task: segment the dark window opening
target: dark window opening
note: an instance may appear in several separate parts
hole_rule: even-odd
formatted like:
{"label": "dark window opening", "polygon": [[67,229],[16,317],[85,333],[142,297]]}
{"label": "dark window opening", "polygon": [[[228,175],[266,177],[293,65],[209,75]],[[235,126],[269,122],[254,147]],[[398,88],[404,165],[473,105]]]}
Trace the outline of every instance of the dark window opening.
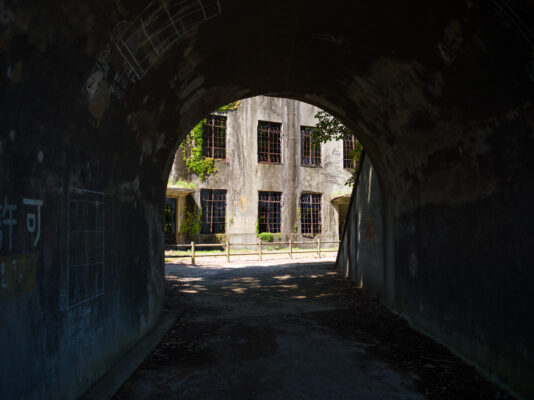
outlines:
{"label": "dark window opening", "polygon": [[300,212],[301,232],[304,234],[321,234],[321,194],[303,193],[300,198]]}
{"label": "dark window opening", "polygon": [[281,164],[281,124],[272,122],[258,121],[258,163],[266,163]]}
{"label": "dark window opening", "polygon": [[226,116],[211,115],[206,118],[206,121],[203,126],[202,143],[202,148],[203,156],[218,159],[226,159]]}
{"label": "dark window opening", "polygon": [[320,143],[314,145],[312,141],[312,137],[313,127],[307,127],[301,126],[301,165],[306,166],[311,166],[316,167],[321,166],[321,150]]}
{"label": "dark window opening", "polygon": [[346,169],[350,169],[355,168],[356,163],[352,156],[354,154],[352,154],[355,148],[356,139],[351,135],[349,139],[343,139],[343,168]]}
{"label": "dark window opening", "polygon": [[225,233],[226,191],[227,190],[217,190],[201,189],[202,225],[202,233],[206,234],[213,233]]}
{"label": "dark window opening", "polygon": [[260,234],[261,232],[281,233],[281,192],[259,192],[258,213],[258,226]]}
{"label": "dark window opening", "polygon": [[176,199],[172,198],[166,198],[164,213],[164,233],[169,234],[175,233],[175,213]]}

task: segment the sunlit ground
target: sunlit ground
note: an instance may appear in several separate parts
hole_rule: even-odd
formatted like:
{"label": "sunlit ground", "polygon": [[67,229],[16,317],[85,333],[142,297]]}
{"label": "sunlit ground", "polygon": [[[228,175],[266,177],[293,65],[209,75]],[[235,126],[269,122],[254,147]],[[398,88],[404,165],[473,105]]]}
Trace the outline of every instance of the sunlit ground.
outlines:
{"label": "sunlit ground", "polygon": [[507,399],[506,395],[480,377],[473,368],[465,364],[442,346],[410,328],[404,320],[388,311],[365,293],[361,287],[337,273],[332,260],[326,262],[319,259],[234,262],[226,263],[219,259],[202,265],[180,264],[167,264],[166,308],[176,309],[182,316],[157,348],[116,396],[116,400],[165,399],[169,398],[226,400],[241,399],[356,399],[361,400],[390,399]]}

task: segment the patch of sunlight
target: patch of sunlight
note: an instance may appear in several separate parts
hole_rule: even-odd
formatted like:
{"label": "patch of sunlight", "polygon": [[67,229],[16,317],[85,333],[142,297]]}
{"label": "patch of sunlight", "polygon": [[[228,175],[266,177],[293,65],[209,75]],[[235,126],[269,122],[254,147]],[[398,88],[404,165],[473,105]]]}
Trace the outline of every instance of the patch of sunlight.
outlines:
{"label": "patch of sunlight", "polygon": [[308,296],[301,295],[299,296],[292,296],[289,298],[298,299],[306,299],[307,297]]}
{"label": "patch of sunlight", "polygon": [[232,286],[222,286],[221,288],[222,290],[231,291],[238,293],[244,293],[247,289],[248,291],[249,287],[243,287],[235,285],[230,285]]}
{"label": "patch of sunlight", "polygon": [[[252,288],[258,288],[262,287],[262,286],[259,279],[254,278],[250,278],[246,278],[233,279],[229,281],[230,285],[247,285],[247,287]],[[226,289],[232,288],[231,287],[231,286],[227,286]]]}
{"label": "patch of sunlight", "polygon": [[247,283],[256,283],[260,281],[256,278],[249,277],[246,277],[242,278],[236,279],[236,281]]}
{"label": "patch of sunlight", "polygon": [[332,293],[324,293],[314,296],[316,298],[329,297],[333,295]]}
{"label": "patch of sunlight", "polygon": [[186,293],[194,294],[199,293],[197,290],[191,289],[182,289],[179,291]]}
{"label": "patch of sunlight", "polygon": [[274,288],[281,288],[294,289],[298,289],[298,285],[294,284],[289,284],[291,285],[278,285]]}
{"label": "patch of sunlight", "polygon": [[290,275],[283,275],[279,276],[274,276],[273,279],[282,280],[284,280],[292,278],[292,276]]}
{"label": "patch of sunlight", "polygon": [[202,281],[205,279],[201,278],[181,278],[180,280],[184,282],[191,282],[198,281]]}

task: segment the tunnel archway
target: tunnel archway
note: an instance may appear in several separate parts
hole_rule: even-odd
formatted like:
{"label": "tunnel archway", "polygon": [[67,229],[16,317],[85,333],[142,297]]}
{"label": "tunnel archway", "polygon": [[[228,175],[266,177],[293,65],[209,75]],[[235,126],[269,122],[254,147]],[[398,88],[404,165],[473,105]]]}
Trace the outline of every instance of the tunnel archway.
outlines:
{"label": "tunnel archway", "polygon": [[[211,110],[238,98],[262,94],[298,99],[318,106],[335,115],[356,132],[381,180],[385,198],[386,272],[389,276],[386,305],[406,315],[416,327],[444,342],[504,384],[525,395],[531,395],[533,322],[525,320],[533,303],[528,288],[533,245],[531,226],[533,122],[532,89],[532,34],[529,27],[534,11],[530,1],[480,3],[457,1],[421,2],[319,2],[277,1],[259,4],[238,0],[189,2],[133,1],[90,5],[77,1],[55,7],[11,2],[2,5],[2,107],[5,117],[1,122],[2,211],[18,209],[17,224],[3,225],[2,261],[11,265],[24,265],[25,283],[15,285],[6,274],[1,309],[2,339],[11,345],[1,365],[0,375],[11,377],[10,395],[73,397],[85,390],[106,368],[153,327],[163,306],[162,211],[165,182],[180,136]],[[101,205],[104,210],[92,237],[93,221],[76,226],[94,210],[74,207],[82,202]],[[29,207],[41,207],[40,230],[25,220],[30,213],[37,219],[37,210]]]}

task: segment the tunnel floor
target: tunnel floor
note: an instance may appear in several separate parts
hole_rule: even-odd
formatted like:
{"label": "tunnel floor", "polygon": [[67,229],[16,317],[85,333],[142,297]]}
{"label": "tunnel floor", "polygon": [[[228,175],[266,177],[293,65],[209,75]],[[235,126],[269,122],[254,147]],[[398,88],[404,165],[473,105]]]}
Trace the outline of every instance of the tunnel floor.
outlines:
{"label": "tunnel floor", "polygon": [[115,399],[394,399],[503,399],[510,398],[439,344],[412,330],[404,320],[388,311],[350,281],[338,274],[332,262],[302,262],[283,263],[274,261],[268,263],[209,265],[199,266],[166,264],[166,307],[184,309],[182,316],[159,345],[116,395]]}

